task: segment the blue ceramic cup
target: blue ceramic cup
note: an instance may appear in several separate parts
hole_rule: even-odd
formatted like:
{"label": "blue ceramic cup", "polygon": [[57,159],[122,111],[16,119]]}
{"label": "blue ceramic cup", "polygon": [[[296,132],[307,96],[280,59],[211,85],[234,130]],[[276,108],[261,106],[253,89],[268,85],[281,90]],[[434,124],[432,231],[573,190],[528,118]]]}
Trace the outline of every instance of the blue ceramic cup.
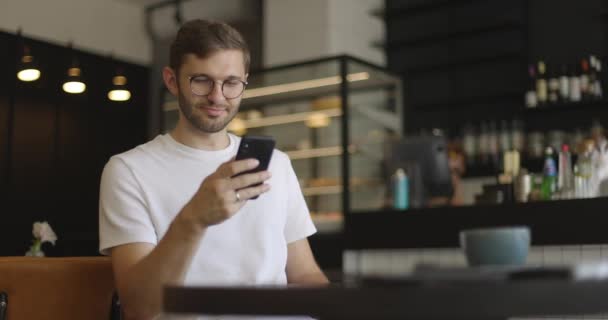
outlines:
{"label": "blue ceramic cup", "polygon": [[529,228],[525,226],[513,226],[511,227],[483,228],[464,230],[460,232],[460,245],[466,257],[469,266],[487,266],[491,265],[506,266],[511,266],[524,265],[528,255],[531,239],[531,233]]}

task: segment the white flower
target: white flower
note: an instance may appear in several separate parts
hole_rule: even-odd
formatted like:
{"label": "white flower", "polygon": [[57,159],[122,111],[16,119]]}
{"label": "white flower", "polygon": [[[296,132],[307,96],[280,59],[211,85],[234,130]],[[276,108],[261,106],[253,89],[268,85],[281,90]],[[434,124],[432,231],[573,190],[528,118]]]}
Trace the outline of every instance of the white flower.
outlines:
{"label": "white flower", "polygon": [[35,222],[33,226],[33,235],[35,238],[40,240],[40,243],[49,242],[54,245],[57,238],[56,234],[54,232],[48,222],[44,221],[45,222]]}

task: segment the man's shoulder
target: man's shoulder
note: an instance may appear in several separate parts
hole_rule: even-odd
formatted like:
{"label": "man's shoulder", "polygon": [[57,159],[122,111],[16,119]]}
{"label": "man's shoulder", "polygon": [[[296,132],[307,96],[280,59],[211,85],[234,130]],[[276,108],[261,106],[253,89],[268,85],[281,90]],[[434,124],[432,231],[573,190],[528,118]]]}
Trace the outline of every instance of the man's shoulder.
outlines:
{"label": "man's shoulder", "polygon": [[287,164],[291,161],[289,157],[285,152],[280,150],[280,149],[275,148],[273,152],[273,161],[278,161],[281,165],[285,165]]}
{"label": "man's shoulder", "polygon": [[153,155],[157,154],[166,147],[163,141],[164,137],[162,135],[158,135],[158,136],[151,140],[145,143],[139,145],[131,149],[115,155],[110,158],[109,163],[116,162],[118,161],[128,165],[130,164],[144,161],[149,158]]}

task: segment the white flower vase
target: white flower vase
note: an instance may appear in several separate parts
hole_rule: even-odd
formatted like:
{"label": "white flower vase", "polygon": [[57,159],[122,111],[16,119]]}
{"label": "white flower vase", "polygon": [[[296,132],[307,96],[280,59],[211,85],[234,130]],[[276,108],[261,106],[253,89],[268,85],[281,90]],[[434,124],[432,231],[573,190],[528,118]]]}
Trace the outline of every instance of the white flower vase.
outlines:
{"label": "white flower vase", "polygon": [[44,257],[45,255],[41,248],[42,243],[47,242],[51,243],[54,246],[57,239],[56,235],[48,223],[49,222],[43,221],[45,222],[34,222],[33,227],[32,233],[34,237],[32,244],[28,250],[25,254],[25,256],[36,257]]}
{"label": "white flower vase", "polygon": [[43,251],[41,249],[41,242],[38,240],[36,240],[25,254],[25,256],[34,257],[44,257],[45,255]]}
{"label": "white flower vase", "polygon": [[26,252],[25,256],[34,257],[45,257],[45,255],[43,251],[31,251],[31,250]]}

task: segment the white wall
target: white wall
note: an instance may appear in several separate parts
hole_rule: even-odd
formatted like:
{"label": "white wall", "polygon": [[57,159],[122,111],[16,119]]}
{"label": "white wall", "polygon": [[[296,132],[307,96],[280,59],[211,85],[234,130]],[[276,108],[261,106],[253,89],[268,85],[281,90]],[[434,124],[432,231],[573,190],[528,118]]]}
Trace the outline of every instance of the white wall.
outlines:
{"label": "white wall", "polygon": [[327,0],[311,0],[307,1],[293,0],[264,0],[264,24],[263,28],[264,38],[264,55],[263,62],[265,66],[281,64],[310,59],[329,54],[329,4]]}
{"label": "white wall", "polygon": [[329,0],[329,52],[336,54],[347,53],[377,64],[385,65],[385,55],[383,49],[375,48],[370,45],[374,41],[384,41],[385,37],[385,29],[383,21],[376,17],[371,16],[370,13],[373,9],[377,9],[384,6],[384,0]]}
{"label": "white wall", "polygon": [[347,53],[378,64],[385,65],[385,59],[382,50],[373,48],[369,45],[374,41],[384,40],[384,29],[382,21],[371,16],[369,12],[373,9],[382,7],[384,2],[380,0],[312,0],[308,1],[294,0],[265,0],[264,5],[264,64],[268,66],[312,59],[322,56],[341,54]]}
{"label": "white wall", "polygon": [[[256,1],[240,0],[194,0],[183,2],[180,6],[184,21],[200,18],[201,19],[215,19],[224,21],[229,23],[247,20],[257,21],[260,18],[252,16],[252,12],[256,11]],[[152,28],[156,37],[161,38],[173,38],[177,30],[174,17],[175,11],[175,6],[168,6],[157,9],[151,14]]]}
{"label": "white wall", "polygon": [[151,47],[144,26],[144,10],[138,6],[120,2],[107,0],[0,0],[0,30],[15,34],[20,26],[25,36],[65,46],[69,41],[73,42],[75,48],[106,56],[111,53],[118,59],[147,65],[151,60]]}

